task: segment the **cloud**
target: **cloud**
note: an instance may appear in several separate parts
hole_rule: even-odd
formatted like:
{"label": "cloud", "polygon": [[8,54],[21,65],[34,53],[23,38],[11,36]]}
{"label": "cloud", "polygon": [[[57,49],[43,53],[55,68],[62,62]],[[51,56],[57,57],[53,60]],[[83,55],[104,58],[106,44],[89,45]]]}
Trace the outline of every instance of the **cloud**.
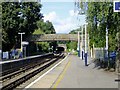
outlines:
{"label": "cloud", "polygon": [[[67,13],[69,13],[69,16],[66,18],[61,19],[58,14],[54,11],[51,12],[46,15],[44,15],[44,21],[47,21],[48,20],[52,22],[54,27],[56,31],[56,33],[68,33],[72,30],[78,28],[78,22],[74,19],[77,17],[73,17],[77,15],[78,14],[74,13],[74,10],[71,10]],[[83,18],[82,16],[81,19]]]}
{"label": "cloud", "polygon": [[55,25],[56,33],[68,33],[73,29],[75,28],[75,24],[69,23],[65,24],[59,25]]}
{"label": "cloud", "polygon": [[74,16],[74,11],[72,10],[69,11],[70,16]]}
{"label": "cloud", "polygon": [[57,18],[56,12],[54,11],[50,12],[47,16],[45,13],[44,17],[44,21],[47,21],[48,20],[52,22],[53,21]]}

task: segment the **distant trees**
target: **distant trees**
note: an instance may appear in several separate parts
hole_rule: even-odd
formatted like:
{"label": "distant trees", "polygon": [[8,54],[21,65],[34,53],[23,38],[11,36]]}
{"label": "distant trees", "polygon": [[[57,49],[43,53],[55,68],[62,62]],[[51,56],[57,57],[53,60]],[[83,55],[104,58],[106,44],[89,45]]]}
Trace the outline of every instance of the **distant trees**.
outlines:
{"label": "distant trees", "polygon": [[[67,41],[67,45],[66,43],[67,47],[67,49],[71,49],[72,51],[72,49],[77,50],[77,43],[79,42],[73,41]],[[80,31],[80,29],[76,29],[71,31],[70,30],[69,34],[77,34],[78,31]]]}
{"label": "distant trees", "polygon": [[8,51],[15,46],[16,46],[16,44],[20,43],[20,35],[18,35],[18,32],[25,32],[25,37],[22,38],[26,38],[28,36],[32,34],[37,27],[37,21],[42,20],[43,16],[40,12],[41,8],[41,4],[40,4],[36,2],[21,2],[23,3],[15,2],[2,2],[2,47],[3,51],[7,51],[8,49]]}
{"label": "distant trees", "polygon": [[53,25],[52,22],[48,21],[44,22],[45,21],[38,21],[37,24],[38,29],[40,30],[46,34],[55,34],[56,33]]}
{"label": "distant trees", "polygon": [[[37,28],[34,32],[33,34],[55,34],[56,33],[53,25],[52,22],[48,21],[44,22],[43,20],[39,20],[37,23]],[[58,42],[55,41],[51,42],[37,42],[35,43],[38,48],[38,53],[41,52],[48,52],[56,49],[57,43]],[[31,52],[32,52],[32,51],[31,50]]]}

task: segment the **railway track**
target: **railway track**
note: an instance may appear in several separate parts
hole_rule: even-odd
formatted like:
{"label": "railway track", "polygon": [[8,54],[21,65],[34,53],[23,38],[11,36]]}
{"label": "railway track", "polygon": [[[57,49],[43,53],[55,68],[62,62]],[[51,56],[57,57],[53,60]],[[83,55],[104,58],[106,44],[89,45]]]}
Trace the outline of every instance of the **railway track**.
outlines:
{"label": "railway track", "polygon": [[[50,61],[52,58],[46,59],[39,62],[33,63],[32,64],[29,64],[23,67],[23,68],[19,68],[19,69],[17,69],[17,70],[16,69],[14,70],[15,72],[10,73],[5,75],[4,74],[2,74],[2,77],[0,77],[0,81],[2,81],[5,82],[7,80],[11,79],[13,77],[20,74],[19,74],[27,71],[38,66],[40,66],[41,64],[44,64],[46,62]],[[7,70],[8,72],[9,70]],[[5,71],[5,72],[7,72]],[[11,69],[10,69],[11,70]],[[16,70],[16,71],[15,70]],[[4,72],[3,73],[4,73]]]}
{"label": "railway track", "polygon": [[25,82],[31,78],[45,69],[50,66],[61,58],[65,56],[62,54],[61,55],[52,57],[53,58],[48,58],[44,60],[43,61],[38,63],[34,63],[33,65],[31,64],[27,66],[26,67],[19,70],[15,72],[13,72],[4,76],[0,77],[0,78],[2,81],[2,90],[13,89],[20,85],[21,84]]}
{"label": "railway track", "polygon": [[28,67],[33,65],[31,64],[35,65],[33,64],[38,63],[40,62],[41,64],[43,60],[46,61],[43,59],[52,58],[52,56],[55,56],[52,54],[44,54],[46,55],[41,55],[33,56],[21,59],[13,60],[5,61],[0,63],[0,64],[2,67],[2,72],[0,72],[0,75],[5,76],[16,71],[20,71],[18,70],[26,68]]}

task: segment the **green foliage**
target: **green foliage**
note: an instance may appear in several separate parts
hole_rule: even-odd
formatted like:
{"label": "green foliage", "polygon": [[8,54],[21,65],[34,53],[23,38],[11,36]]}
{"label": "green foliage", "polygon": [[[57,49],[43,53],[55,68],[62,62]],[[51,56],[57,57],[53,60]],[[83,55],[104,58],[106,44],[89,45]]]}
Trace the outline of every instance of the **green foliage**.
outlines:
{"label": "green foliage", "polygon": [[36,30],[32,33],[35,34],[44,34],[44,33],[40,28]]}
{"label": "green foliage", "polygon": [[[80,32],[81,30],[81,26],[80,28],[70,31],[69,34],[77,34],[79,30]],[[81,35],[81,32],[80,33]]]}
{"label": "green foliage", "polygon": [[49,44],[48,42],[37,42],[36,44],[38,45],[39,51],[40,52],[49,52],[49,47],[50,49]]}
{"label": "green foliage", "polygon": [[47,21],[46,22],[40,21],[37,22],[37,27],[43,32],[46,34],[55,34],[56,33],[54,28],[51,22]]}
{"label": "green foliage", "polygon": [[[115,13],[113,10],[113,2],[88,2],[87,18],[88,24],[88,29],[90,40],[90,46],[92,47],[93,42],[95,45],[95,47],[105,47],[105,45],[106,37],[105,39],[106,33],[106,27],[108,24],[108,28],[109,42],[109,51],[115,50],[116,46],[116,42],[117,43],[115,39],[116,37],[116,35],[120,28],[120,21],[119,23],[120,17],[120,13]],[[96,21],[98,22],[95,22],[95,18],[96,16]]]}
{"label": "green foliage", "polygon": [[[69,41],[68,40],[66,45],[68,50],[70,50],[68,49],[74,50],[72,49],[77,50],[77,42]],[[78,34],[76,33],[82,29],[80,28],[73,30],[70,32],[68,33],[71,34]],[[80,34],[81,34],[81,33],[80,32]]]}
{"label": "green foliage", "polygon": [[69,41],[68,43],[67,41],[66,47],[67,45],[67,49],[71,49],[72,51],[72,49],[77,50],[77,42],[75,42]]}
{"label": "green foliage", "polygon": [[[108,28],[108,46],[109,44],[108,49],[108,51],[117,51],[117,58],[115,62],[117,63],[115,63],[116,69],[117,67],[119,72],[120,58],[120,13],[118,12],[114,12],[113,9],[113,2],[97,2],[94,0],[92,1],[94,2],[87,2],[88,8],[87,6],[86,15],[87,17],[86,18],[87,24],[88,22],[87,28],[89,35],[90,42],[89,42],[91,49],[93,45],[93,44],[98,48],[102,47],[106,47],[106,31]],[[108,64],[107,68],[111,67],[109,58],[107,64]],[[81,7],[84,8],[84,5],[82,5],[83,3],[84,4],[82,1],[82,4],[81,3],[79,4],[81,5],[80,8],[77,8],[80,10]],[[81,14],[80,12],[79,14]],[[108,53],[109,55],[109,52]]]}
{"label": "green foliage", "polygon": [[5,51],[9,50],[15,46],[17,45],[15,44],[20,44],[20,35],[18,35],[18,32],[25,32],[25,37],[23,37],[23,39],[25,38],[34,32],[34,31],[37,27],[37,21],[42,19],[43,16],[42,15],[40,12],[41,4],[40,4],[36,2],[21,2],[23,3],[15,2],[3,2],[2,5],[2,32],[3,30],[2,37],[3,51]]}
{"label": "green foliage", "polygon": [[[39,28],[35,30],[33,34],[55,34],[56,33],[54,28],[51,22],[47,21],[45,22],[42,20],[41,20],[37,22],[37,27]],[[54,48],[54,51],[57,45],[57,43],[55,42],[37,42],[36,45],[38,46],[39,52],[48,52],[51,50],[49,49],[53,47],[51,46],[54,46],[53,50]]]}

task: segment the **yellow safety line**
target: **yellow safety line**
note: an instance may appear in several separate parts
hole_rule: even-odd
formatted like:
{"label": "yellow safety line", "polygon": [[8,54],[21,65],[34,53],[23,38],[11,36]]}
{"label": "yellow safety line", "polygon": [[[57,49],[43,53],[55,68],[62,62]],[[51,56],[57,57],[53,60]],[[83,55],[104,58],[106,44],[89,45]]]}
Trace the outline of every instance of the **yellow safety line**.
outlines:
{"label": "yellow safety line", "polygon": [[65,67],[63,71],[59,77],[58,78],[54,85],[52,90],[56,90],[54,89],[58,87],[56,86],[58,86],[60,82],[63,78],[67,70],[70,65],[71,62],[69,61]]}

